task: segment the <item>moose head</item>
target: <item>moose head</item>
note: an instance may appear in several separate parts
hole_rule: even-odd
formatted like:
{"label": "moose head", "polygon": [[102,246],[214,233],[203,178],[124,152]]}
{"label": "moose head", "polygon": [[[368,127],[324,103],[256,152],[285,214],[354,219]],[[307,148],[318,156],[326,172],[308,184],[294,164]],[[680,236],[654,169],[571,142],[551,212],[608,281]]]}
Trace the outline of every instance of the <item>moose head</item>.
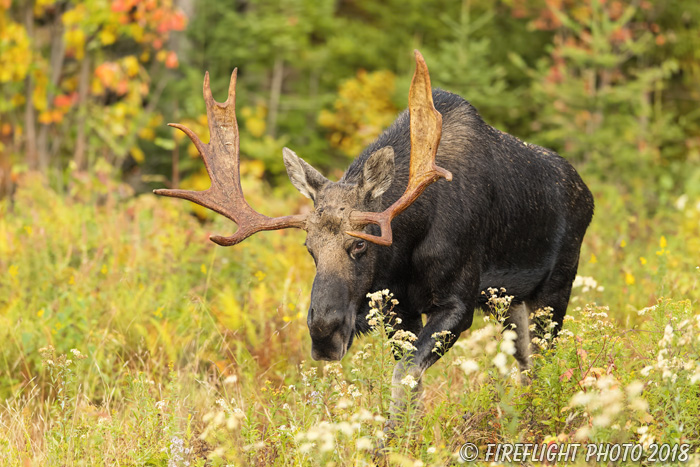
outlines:
{"label": "moose head", "polygon": [[410,136],[411,146],[409,176],[405,191],[395,202],[380,212],[382,196],[394,181],[394,151],[392,147],[383,147],[369,155],[359,171],[346,173],[338,182],[332,182],[289,149],[283,148],[283,158],[291,183],[304,195],[314,202],[314,210],[308,214],[271,218],[254,211],[244,198],[240,182],[239,134],[235,111],[235,93],[237,70],[232,73],[227,101],[219,104],[212,96],[207,72],[204,81],[204,95],[211,138],[206,145],[188,128],[179,124],[169,124],[183,131],[192,140],[202,157],[211,180],[211,187],[204,191],[169,189],[154,190],[156,194],[189,200],[227,217],[238,225],[237,231],[230,237],[212,236],[211,241],[223,246],[235,245],[259,231],[295,228],[306,230],[307,236],[305,244],[316,265],[316,269],[307,321],[312,341],[312,357],[317,360],[339,360],[346,354],[355,333],[357,317],[371,288],[378,266],[379,249],[389,247],[393,243],[391,221],[413,203],[429,185],[441,178],[452,179],[452,173],[434,164],[442,129],[442,116],[434,107],[428,68],[421,54],[415,50],[416,68],[409,92]]}

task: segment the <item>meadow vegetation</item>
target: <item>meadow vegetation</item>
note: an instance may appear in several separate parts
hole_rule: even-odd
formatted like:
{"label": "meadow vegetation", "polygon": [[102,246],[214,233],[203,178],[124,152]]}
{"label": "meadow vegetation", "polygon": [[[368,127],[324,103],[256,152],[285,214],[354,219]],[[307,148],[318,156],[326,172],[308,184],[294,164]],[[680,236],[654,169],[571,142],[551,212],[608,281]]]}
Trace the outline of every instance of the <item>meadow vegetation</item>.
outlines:
{"label": "meadow vegetation", "polygon": [[[310,362],[310,342],[305,320],[314,265],[302,246],[303,232],[285,231],[257,235],[236,248],[223,249],[205,240],[209,234],[231,231],[227,221],[202,222],[180,203],[147,194],[136,196],[106,173],[73,179],[71,194],[57,197],[36,177],[23,179],[14,198],[0,203],[0,376],[0,453],[6,465],[369,465],[386,421],[396,340],[386,337],[392,315],[379,312],[375,332],[356,341],[349,355],[339,363]],[[519,385],[509,332],[503,332],[498,318],[508,307],[507,291],[494,291],[491,314],[479,313],[474,325],[427,375],[421,414],[407,413],[395,439],[387,442],[390,459],[398,465],[438,465],[458,461],[457,452],[463,442],[591,442],[690,443],[694,453],[700,445],[700,326],[697,243],[700,236],[700,202],[683,198],[651,218],[636,217],[608,200],[597,187],[598,213],[583,246],[581,265],[564,329],[556,343],[541,341],[530,387]],[[252,176],[243,178],[254,205],[264,204],[272,215],[303,208],[289,192],[271,196],[271,188]],[[378,294],[376,309],[390,311],[390,298]]]}

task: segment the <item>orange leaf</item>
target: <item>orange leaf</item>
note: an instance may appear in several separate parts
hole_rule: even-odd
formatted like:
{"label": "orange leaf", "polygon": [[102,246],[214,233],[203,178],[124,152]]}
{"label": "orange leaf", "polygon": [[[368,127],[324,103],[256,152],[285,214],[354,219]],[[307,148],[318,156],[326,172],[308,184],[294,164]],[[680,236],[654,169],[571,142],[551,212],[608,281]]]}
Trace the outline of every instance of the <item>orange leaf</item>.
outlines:
{"label": "orange leaf", "polygon": [[63,119],[64,114],[60,110],[56,109],[51,112],[51,118],[54,123],[60,123]]}
{"label": "orange leaf", "polygon": [[63,94],[59,95],[54,98],[54,106],[59,107],[69,107],[73,104],[73,100],[70,96]]}
{"label": "orange leaf", "polygon": [[180,31],[184,30],[186,25],[187,19],[184,13],[180,11],[176,11],[171,19],[171,23],[170,28],[175,31]]}
{"label": "orange leaf", "polygon": [[560,382],[565,380],[568,381],[572,378],[574,371],[574,369],[573,368],[569,368],[571,369],[567,369],[560,377],[559,380]]}
{"label": "orange leaf", "polygon": [[123,0],[113,0],[111,4],[111,8],[113,12],[124,12],[128,11],[128,8],[125,1]]}
{"label": "orange leaf", "polygon": [[583,349],[579,348],[577,351],[577,355],[582,359],[580,360],[586,361],[587,357],[587,352]]}
{"label": "orange leaf", "polygon": [[165,62],[165,66],[172,69],[178,67],[179,63],[178,58],[175,52],[174,51],[170,51],[167,56]]}
{"label": "orange leaf", "polygon": [[115,64],[110,62],[106,62],[99,65],[95,70],[95,75],[101,82],[105,87],[112,87],[116,79],[116,72],[117,72]]}
{"label": "orange leaf", "polygon": [[127,93],[128,91],[128,81],[125,79],[121,79],[117,85],[116,90],[119,95],[123,95]]}

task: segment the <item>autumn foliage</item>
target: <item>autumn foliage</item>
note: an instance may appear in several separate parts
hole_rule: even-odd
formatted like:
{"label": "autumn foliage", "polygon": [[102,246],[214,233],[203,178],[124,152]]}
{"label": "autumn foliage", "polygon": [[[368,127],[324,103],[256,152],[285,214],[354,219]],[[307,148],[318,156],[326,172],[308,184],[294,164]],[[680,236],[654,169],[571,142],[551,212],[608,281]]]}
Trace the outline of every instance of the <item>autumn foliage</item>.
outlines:
{"label": "autumn foliage", "polygon": [[60,169],[72,158],[74,167],[81,168],[103,156],[115,164],[120,164],[129,153],[137,160],[143,158],[139,140],[153,139],[152,124],[160,122],[156,107],[158,91],[154,84],[154,75],[162,68],[178,68],[178,55],[168,46],[172,31],[183,31],[187,22],[184,13],[175,7],[172,0],[122,1],[106,1],[94,0],[72,2],[39,0],[35,2],[0,2],[0,81],[3,85],[0,94],[0,125],[3,135],[0,145],[1,157],[11,160],[15,171]]}

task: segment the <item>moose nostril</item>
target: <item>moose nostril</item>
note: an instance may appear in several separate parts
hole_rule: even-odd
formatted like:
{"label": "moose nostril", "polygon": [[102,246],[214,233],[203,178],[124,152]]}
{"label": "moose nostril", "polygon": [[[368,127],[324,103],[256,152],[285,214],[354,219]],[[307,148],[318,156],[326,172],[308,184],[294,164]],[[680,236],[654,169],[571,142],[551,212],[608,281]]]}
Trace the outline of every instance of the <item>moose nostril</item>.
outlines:
{"label": "moose nostril", "polygon": [[330,312],[323,309],[316,309],[309,307],[307,323],[312,339],[321,340],[331,338],[333,334],[339,331],[343,326],[345,322],[341,313],[334,312]]}

